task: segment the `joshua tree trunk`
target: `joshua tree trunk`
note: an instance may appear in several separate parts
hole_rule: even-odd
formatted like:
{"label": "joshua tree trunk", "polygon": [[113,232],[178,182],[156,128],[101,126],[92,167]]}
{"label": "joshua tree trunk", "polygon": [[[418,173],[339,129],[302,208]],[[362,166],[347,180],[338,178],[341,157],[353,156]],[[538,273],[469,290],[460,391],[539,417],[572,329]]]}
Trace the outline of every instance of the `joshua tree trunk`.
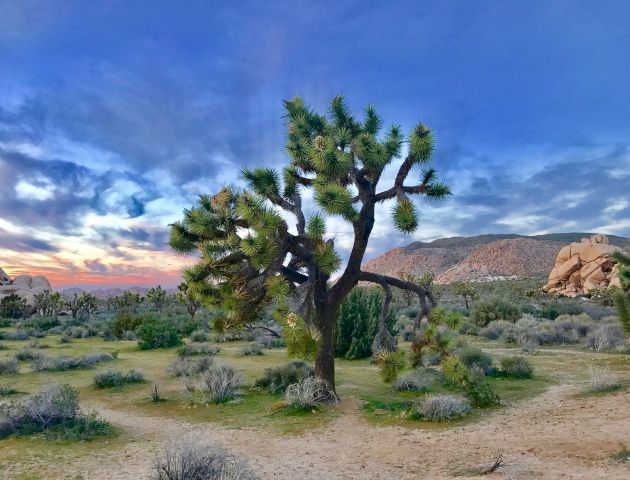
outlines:
{"label": "joshua tree trunk", "polygon": [[321,336],[320,342],[315,362],[315,372],[316,376],[326,381],[334,391],[336,387],[335,382],[334,355],[335,349],[335,324],[337,309],[332,309],[326,304],[321,307],[316,307],[316,324]]}

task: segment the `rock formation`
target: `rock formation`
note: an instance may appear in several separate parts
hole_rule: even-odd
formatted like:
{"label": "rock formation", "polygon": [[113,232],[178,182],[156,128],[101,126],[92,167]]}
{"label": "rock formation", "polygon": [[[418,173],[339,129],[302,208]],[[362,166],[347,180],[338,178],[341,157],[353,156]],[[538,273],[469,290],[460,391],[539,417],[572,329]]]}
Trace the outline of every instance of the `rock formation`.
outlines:
{"label": "rock formation", "polygon": [[47,290],[51,291],[52,288],[48,280],[45,276],[38,275],[34,276],[26,275],[19,275],[12,279],[0,268],[0,300],[6,296],[16,294],[26,300],[29,305],[33,306],[35,302],[35,295]]}
{"label": "rock formation", "polygon": [[587,293],[594,288],[603,288],[620,284],[616,264],[611,255],[616,251],[622,250],[617,246],[611,245],[605,235],[595,235],[590,238],[584,238],[579,242],[572,243],[562,248],[556,258],[555,264],[549,276],[548,283],[543,289],[548,292],[570,296],[574,296]]}

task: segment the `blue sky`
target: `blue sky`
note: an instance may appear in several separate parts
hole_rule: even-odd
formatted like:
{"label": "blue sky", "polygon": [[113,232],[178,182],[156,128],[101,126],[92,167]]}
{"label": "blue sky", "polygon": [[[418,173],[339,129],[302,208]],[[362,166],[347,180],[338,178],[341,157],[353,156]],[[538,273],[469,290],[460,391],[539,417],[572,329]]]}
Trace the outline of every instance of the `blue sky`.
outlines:
{"label": "blue sky", "polygon": [[[411,242],[447,236],[507,232],[527,234],[564,231],[593,231],[630,236],[630,32],[630,2],[621,1],[298,2],[36,1],[0,0],[0,253],[0,265],[10,272],[36,271],[49,275],[55,284],[175,284],[184,259],[171,255],[166,244],[166,228],[200,194],[234,181],[241,166],[284,165],[282,100],[299,94],[317,109],[325,109],[331,97],[342,92],[357,114],[366,103],[373,102],[386,123],[397,122],[407,129],[420,119],[434,129],[436,141],[435,165],[454,190],[453,199],[441,206],[421,205],[421,228],[411,237],[393,233],[387,205],[382,206],[368,256]],[[331,229],[342,252],[350,243],[349,227],[334,221]]]}

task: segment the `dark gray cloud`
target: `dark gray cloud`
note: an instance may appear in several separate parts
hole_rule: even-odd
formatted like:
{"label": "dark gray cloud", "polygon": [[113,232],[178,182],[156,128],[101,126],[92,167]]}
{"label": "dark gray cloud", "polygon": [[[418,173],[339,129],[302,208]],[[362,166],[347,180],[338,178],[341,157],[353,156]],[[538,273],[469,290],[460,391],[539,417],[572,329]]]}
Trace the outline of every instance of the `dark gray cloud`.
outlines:
{"label": "dark gray cloud", "polygon": [[59,251],[57,247],[46,241],[22,235],[12,234],[8,232],[3,232],[0,236],[0,249],[6,249],[18,252],[26,251],[49,252],[57,252]]}

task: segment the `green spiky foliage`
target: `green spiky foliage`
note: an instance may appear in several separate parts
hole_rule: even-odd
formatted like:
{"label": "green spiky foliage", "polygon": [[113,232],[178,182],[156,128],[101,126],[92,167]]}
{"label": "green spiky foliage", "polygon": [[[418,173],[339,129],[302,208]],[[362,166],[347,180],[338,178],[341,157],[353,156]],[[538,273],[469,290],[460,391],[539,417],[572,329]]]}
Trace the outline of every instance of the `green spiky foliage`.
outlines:
{"label": "green spiky foliage", "polygon": [[[372,344],[377,333],[379,317],[384,299],[382,293],[374,288],[356,287],[346,298],[340,307],[336,325],[336,334],[335,355],[340,358],[355,359],[366,358],[372,355]],[[398,332],[395,326],[396,320],[395,313],[391,309],[386,318],[386,326],[392,337]]]}
{"label": "green spiky foliage", "polygon": [[447,359],[450,355],[453,348],[453,337],[452,332],[458,328],[463,319],[459,313],[448,310],[441,306],[436,306],[428,316],[428,324],[422,331],[417,334],[412,343],[411,350],[411,359],[414,367],[421,365],[424,355],[428,353],[434,353],[439,355],[443,359]]}
{"label": "green spiky foliage", "polygon": [[620,252],[615,252],[613,256],[618,263],[619,272],[618,274],[623,289],[617,293],[614,298],[614,302],[623,328],[626,335],[630,338],[630,257],[624,253]]}
{"label": "green spiky foliage", "polygon": [[201,308],[201,303],[198,296],[195,292],[186,282],[183,282],[178,285],[178,292],[176,298],[177,302],[185,306],[187,311],[191,318],[191,321],[193,321],[197,312]]}
{"label": "green spiky foliage", "polygon": [[[406,136],[396,124],[383,130],[383,122],[372,105],[366,107],[361,119],[354,118],[341,95],[331,100],[329,111],[325,115],[312,110],[299,96],[284,102],[287,127],[286,150],[290,163],[281,171],[263,167],[242,170],[242,178],[248,187],[244,190],[229,185],[213,196],[202,196],[194,207],[184,212],[183,220],[171,225],[170,244],[176,252],[197,255],[196,263],[185,271],[185,281],[206,305],[220,308],[224,315],[220,320],[221,326],[236,327],[256,320],[271,302],[277,307],[275,317],[285,324],[289,314],[295,314],[318,331],[318,351],[315,363],[316,373],[334,388],[334,357],[335,321],[340,304],[359,281],[375,281],[388,291],[386,284],[395,285],[397,278],[381,277],[376,280],[365,279],[360,267],[373,226],[376,203],[391,201],[394,205],[392,213],[395,227],[406,234],[415,231],[419,224],[419,198],[441,201],[450,195],[448,187],[439,181],[430,163],[434,137],[428,127],[419,122]],[[349,259],[344,267],[334,241],[326,232],[326,221],[333,216],[350,224],[354,233],[354,241]],[[383,170],[394,162],[398,162],[398,173],[393,183],[382,189],[379,184]],[[302,210],[302,197],[307,189],[314,200],[316,211],[307,220]],[[398,281],[398,288],[410,288],[420,296],[426,294],[419,286]],[[292,215],[296,222],[290,227],[286,218]],[[337,272],[336,282],[331,282],[331,276]]]}
{"label": "green spiky foliage", "polygon": [[163,309],[167,302],[168,297],[166,291],[159,285],[151,288],[147,292],[146,297],[147,301],[160,313],[162,313]]}

